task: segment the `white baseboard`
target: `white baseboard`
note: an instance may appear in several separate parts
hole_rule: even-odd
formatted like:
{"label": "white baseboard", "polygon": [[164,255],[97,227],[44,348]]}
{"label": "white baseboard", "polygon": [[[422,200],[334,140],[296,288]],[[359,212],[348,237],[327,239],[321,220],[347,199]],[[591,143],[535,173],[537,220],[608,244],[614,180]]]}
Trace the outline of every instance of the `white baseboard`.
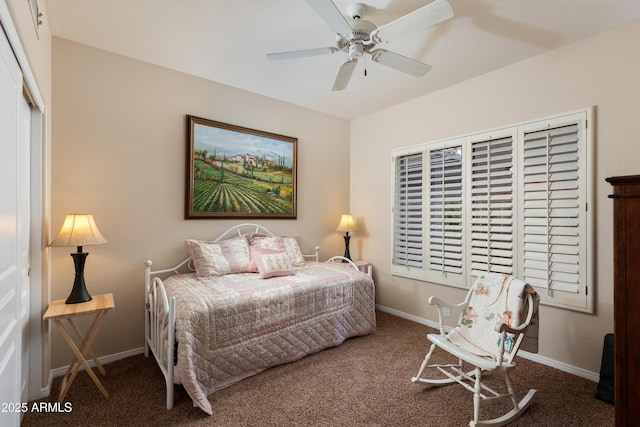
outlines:
{"label": "white baseboard", "polygon": [[52,380],[51,373],[50,373],[48,381],[48,386],[40,389],[39,394],[31,395],[30,393],[29,398],[30,401],[35,400],[39,400],[45,398],[49,396],[51,392],[51,384]]}
{"label": "white baseboard", "polygon": [[[144,353],[144,347],[137,348],[114,354],[101,357],[98,358],[99,362],[103,365],[133,356]],[[49,390],[50,388],[52,379],[56,377],[63,376],[70,366],[68,365],[62,367],[56,368],[51,370],[49,378]],[[93,360],[88,360],[88,364],[92,367],[95,367]],[[84,367],[81,366],[80,370],[84,370]]]}
{"label": "white baseboard", "polygon": [[[536,354],[524,351],[519,351],[517,355],[540,364],[552,367],[557,369],[586,379],[595,382],[599,382],[599,373],[594,372],[583,369]],[[402,318],[437,329],[439,329],[439,323],[413,315],[402,312],[398,310],[380,305],[376,305],[377,310]]]}

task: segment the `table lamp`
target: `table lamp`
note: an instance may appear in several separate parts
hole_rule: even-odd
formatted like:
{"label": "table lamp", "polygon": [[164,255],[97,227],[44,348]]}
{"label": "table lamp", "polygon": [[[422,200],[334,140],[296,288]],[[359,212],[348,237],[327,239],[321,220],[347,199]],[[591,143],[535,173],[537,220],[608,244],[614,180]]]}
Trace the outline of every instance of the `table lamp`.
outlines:
{"label": "table lamp", "polygon": [[81,251],[83,246],[105,244],[107,242],[98,229],[91,214],[68,214],[59,233],[50,245],[53,247],[77,247],[77,252],[69,254],[74,258],[75,272],[75,278],[73,288],[65,303],[72,304],[90,301],[92,298],[86,288],[84,277],[84,267],[86,258],[89,253]]}
{"label": "table lamp", "polygon": [[342,214],[341,217],[340,222],[336,230],[336,231],[345,232],[344,241],[345,239],[345,250],[344,257],[351,260],[349,249],[349,243],[350,239],[349,232],[355,231],[355,225],[353,217],[351,214]]}

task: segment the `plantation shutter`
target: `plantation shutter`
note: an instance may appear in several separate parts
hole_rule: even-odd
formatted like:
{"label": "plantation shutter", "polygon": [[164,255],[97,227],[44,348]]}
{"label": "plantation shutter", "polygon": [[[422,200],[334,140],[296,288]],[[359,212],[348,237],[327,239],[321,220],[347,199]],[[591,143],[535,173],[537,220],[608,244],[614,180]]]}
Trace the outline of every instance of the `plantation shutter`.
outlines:
{"label": "plantation shutter", "polygon": [[470,209],[471,225],[470,230],[471,275],[475,277],[484,272],[491,272],[513,274],[514,266],[514,237],[513,136],[509,136],[472,142],[471,149],[471,162]]}
{"label": "plantation shutter", "polygon": [[393,150],[393,241],[391,274],[419,280],[458,287],[469,287],[482,272],[504,273],[520,278],[538,289],[543,304],[593,313],[594,295],[589,289],[593,274],[593,214],[588,208],[593,197],[593,144],[592,109],[585,109],[486,131]]}
{"label": "plantation shutter", "polygon": [[407,267],[422,268],[423,262],[423,152],[396,157],[395,166],[394,211],[394,237],[393,264]]}
{"label": "plantation shutter", "polygon": [[429,197],[429,269],[442,273],[451,273],[462,274],[463,260],[463,220],[462,216],[463,198],[463,178],[462,145],[429,151],[429,170],[430,174]]}
{"label": "plantation shutter", "polygon": [[524,275],[523,279],[537,288],[577,293],[585,280],[581,276],[586,270],[586,241],[585,208],[580,209],[581,193],[586,184],[581,187],[586,170],[580,169],[581,141],[580,122],[575,122],[566,125],[525,132],[524,137],[523,176],[523,269]]}

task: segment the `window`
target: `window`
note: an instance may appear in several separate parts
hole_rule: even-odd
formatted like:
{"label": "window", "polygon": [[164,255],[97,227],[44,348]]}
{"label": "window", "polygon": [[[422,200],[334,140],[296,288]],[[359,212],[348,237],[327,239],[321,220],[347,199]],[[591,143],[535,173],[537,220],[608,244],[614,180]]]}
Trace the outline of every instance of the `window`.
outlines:
{"label": "window", "polygon": [[504,135],[482,135],[471,139],[470,196],[470,243],[471,275],[475,277],[486,271],[514,274],[514,210],[513,145],[514,135],[508,132]]}
{"label": "window", "polygon": [[589,312],[593,312],[593,291],[589,292],[592,278],[591,214],[589,207],[592,189],[592,140],[589,127],[591,109],[452,139],[423,144],[394,152],[393,247],[392,274],[453,286],[468,287],[480,273],[488,271],[511,274],[532,284],[540,292],[542,303]]}
{"label": "window", "polygon": [[430,170],[429,184],[430,188],[429,201],[429,268],[440,273],[446,273],[450,272],[458,274],[462,273],[462,187],[462,165],[461,146],[431,151],[429,156],[430,160],[429,172]]}
{"label": "window", "polygon": [[421,152],[399,156],[395,159],[395,173],[394,230],[394,238],[393,261],[395,265],[402,266],[408,270],[412,268],[422,269],[422,240],[423,217],[422,213],[423,197],[423,156]]}

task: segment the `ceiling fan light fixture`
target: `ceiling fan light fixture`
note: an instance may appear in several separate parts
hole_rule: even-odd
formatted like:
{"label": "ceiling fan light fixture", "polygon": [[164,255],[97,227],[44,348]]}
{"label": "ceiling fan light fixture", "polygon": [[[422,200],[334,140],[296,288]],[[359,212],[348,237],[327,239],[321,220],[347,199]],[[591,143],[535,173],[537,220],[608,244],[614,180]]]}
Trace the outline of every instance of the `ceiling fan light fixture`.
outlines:
{"label": "ceiling fan light fixture", "polygon": [[350,59],[356,59],[360,58],[364,55],[365,51],[363,44],[359,43],[354,43],[349,45],[349,55]]}
{"label": "ceiling fan light fixture", "polygon": [[349,57],[340,67],[334,82],[333,91],[339,91],[345,89],[347,85],[359,58],[366,58],[366,54],[371,54],[374,62],[417,77],[421,77],[431,70],[431,66],[410,58],[382,49],[376,49],[377,45],[393,40],[449,19],[453,16],[453,10],[447,0],[435,0],[430,3],[379,28],[374,24],[362,18],[368,10],[367,6],[361,3],[355,3],[348,6],[346,16],[341,13],[332,0],[305,0],[336,34],[336,47],[308,49],[296,51],[268,54],[267,58],[275,60],[329,54],[340,51],[348,53]]}

